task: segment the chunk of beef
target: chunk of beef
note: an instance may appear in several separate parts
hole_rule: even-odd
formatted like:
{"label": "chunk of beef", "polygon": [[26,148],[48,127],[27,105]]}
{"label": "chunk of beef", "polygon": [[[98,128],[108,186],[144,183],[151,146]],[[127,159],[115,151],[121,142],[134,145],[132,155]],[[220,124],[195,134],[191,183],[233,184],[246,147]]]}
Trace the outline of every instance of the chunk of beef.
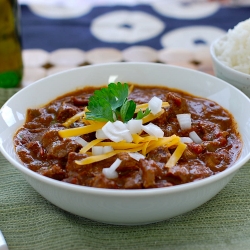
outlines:
{"label": "chunk of beef", "polygon": [[199,128],[201,134],[202,140],[207,141],[211,141],[217,138],[217,136],[221,131],[219,127],[220,126],[209,121],[201,121],[200,120],[199,125],[200,130]]}
{"label": "chunk of beef", "polygon": [[30,122],[34,120],[36,118],[40,116],[41,116],[42,112],[42,109],[28,109],[27,112],[26,118],[26,122]]}
{"label": "chunk of beef", "polygon": [[23,126],[29,129],[44,128],[45,128],[49,126],[54,120],[55,118],[54,114],[47,113],[45,109],[38,109],[40,110],[34,109],[35,110],[29,109],[29,111],[27,114],[26,122]]}
{"label": "chunk of beef", "polygon": [[85,159],[85,158],[89,156],[86,154],[82,154],[74,152],[70,152],[68,155],[66,166],[66,169],[67,171],[72,173],[73,172],[79,172],[83,170],[81,169],[88,169],[91,164],[87,165],[82,165],[84,166],[79,165],[74,161],[79,160]]}
{"label": "chunk of beef", "polygon": [[136,172],[132,172],[127,176],[123,176],[123,183],[122,188],[129,189],[141,189],[143,187],[142,176],[141,171],[134,171]]}
{"label": "chunk of beef", "polygon": [[53,101],[55,102],[50,103],[46,108],[49,114],[50,113],[57,114],[59,109],[61,105],[62,104],[58,101]]}
{"label": "chunk of beef", "polygon": [[199,160],[190,160],[184,164],[180,163],[177,164],[169,170],[167,176],[171,182],[175,184],[179,184],[191,182],[196,180],[203,179],[212,175],[213,173],[210,168],[201,163]]}
{"label": "chunk of beef", "polygon": [[181,157],[182,160],[186,160],[187,161],[191,159],[195,159],[197,158],[197,154],[189,149],[190,148],[186,148],[183,153]]}
{"label": "chunk of beef", "polygon": [[188,145],[187,143],[187,148],[186,148],[181,157],[181,159],[187,161],[191,159],[195,159],[199,157],[199,155],[203,153],[205,149],[205,147],[203,145],[194,143],[189,143]]}
{"label": "chunk of beef", "polygon": [[71,152],[77,152],[82,146],[77,142],[76,141],[69,138],[63,138],[65,139],[55,141],[46,147],[47,153],[48,156],[52,156],[57,158],[61,158],[65,157]]}
{"label": "chunk of beef", "polygon": [[230,152],[224,149],[221,149],[221,150],[214,152],[207,152],[204,156],[204,161],[209,168],[214,172],[220,172],[224,170],[229,166],[231,157],[230,156]]}
{"label": "chunk of beef", "polygon": [[139,162],[129,156],[129,154],[125,152],[122,152],[117,154],[117,158],[118,158],[122,161],[118,168],[117,167],[117,172],[119,172],[121,174],[126,174],[126,172],[131,171],[138,171],[139,167]]}
{"label": "chunk of beef", "polygon": [[227,144],[227,140],[224,138],[219,138],[222,140],[216,140],[203,142],[204,147],[208,150],[207,151],[211,152],[215,152],[218,149],[226,145]]}
{"label": "chunk of beef", "polygon": [[42,146],[40,142],[38,141],[32,141],[26,144],[27,148],[28,149],[30,150],[30,154],[36,158],[37,159],[41,159],[41,160],[46,158],[47,154],[45,150]]}
{"label": "chunk of beef", "polygon": [[27,129],[26,128],[22,128],[18,130],[18,132],[14,138],[14,141],[15,145],[23,145],[31,141],[32,141],[33,137],[32,133]]}
{"label": "chunk of beef", "polygon": [[217,149],[225,147],[228,143],[227,136],[228,136],[228,132],[224,131],[219,133],[218,133],[214,136],[215,138],[213,140],[209,141],[205,141],[202,143],[203,145],[207,150],[207,151],[211,152],[215,152]]}
{"label": "chunk of beef", "polygon": [[193,143],[189,143],[187,146],[189,150],[196,154],[196,155],[201,154],[204,150],[204,146],[201,144]]}
{"label": "chunk of beef", "polygon": [[66,173],[64,169],[58,164],[54,164],[54,165],[47,166],[45,167],[41,167],[38,171],[39,174],[52,178],[58,180],[63,180],[65,177]]}
{"label": "chunk of beef", "polygon": [[169,92],[167,95],[167,101],[169,102],[171,109],[176,111],[179,114],[185,113],[189,113],[189,111],[186,99],[182,97],[177,93]]}
{"label": "chunk of beef", "polygon": [[178,122],[176,118],[170,118],[172,119],[168,119],[168,123],[163,126],[162,129],[164,133],[164,136],[168,137],[178,133],[180,129],[179,123]]}
{"label": "chunk of beef", "polygon": [[89,177],[91,180],[94,176],[93,172],[91,171],[92,167],[92,164],[84,165],[79,165],[74,161],[79,160],[81,160],[89,156],[86,154],[82,154],[74,152],[70,152],[68,155],[67,161],[65,169],[66,169],[67,175],[65,179],[62,181],[67,182],[74,184],[85,185],[89,185],[87,184]]}
{"label": "chunk of beef", "polygon": [[147,156],[147,160],[151,160],[155,161],[157,165],[162,166],[162,167],[165,166],[166,162],[167,162],[171,155],[167,147],[166,147],[160,146],[162,147],[159,147],[149,152]]}
{"label": "chunk of beef", "polygon": [[89,97],[93,94],[91,93],[87,93],[84,95],[76,96],[72,96],[71,100],[73,104],[73,105],[78,106],[84,107],[88,105],[88,103]]}
{"label": "chunk of beef", "polygon": [[90,186],[92,186],[98,188],[104,188],[113,189],[117,189],[118,187],[115,181],[111,179],[106,178],[102,173],[95,176],[95,177],[91,179],[92,180],[88,182]]}
{"label": "chunk of beef", "polygon": [[16,146],[16,151],[18,155],[22,160],[23,163],[28,164],[32,163],[34,160],[34,158],[30,155],[30,151],[25,147],[23,145],[20,145]]}
{"label": "chunk of beef", "polygon": [[36,160],[34,161],[32,161],[28,166],[28,168],[32,170],[33,171],[38,172],[42,167],[46,167],[50,164],[49,163],[45,164],[44,161]]}
{"label": "chunk of beef", "polygon": [[140,168],[140,162],[130,157],[128,153],[124,152],[117,154],[117,157],[122,161],[117,170],[119,177],[120,180],[117,180],[117,185],[127,189],[137,189],[142,188],[142,172]]}
{"label": "chunk of beef", "polygon": [[166,126],[166,122],[168,118],[168,113],[166,110],[165,112],[155,119],[153,121],[154,124],[158,126],[162,129],[164,129]]}
{"label": "chunk of beef", "polygon": [[82,111],[81,110],[81,109],[77,107],[70,103],[64,102],[60,107],[58,111],[57,117],[57,121],[62,123],[66,121],[69,118]]}
{"label": "chunk of beef", "polygon": [[52,126],[50,127],[49,127],[47,131],[43,134],[41,138],[41,142],[43,147],[47,147],[54,142],[58,140],[62,140],[63,139],[59,136],[58,131],[62,130],[65,127],[61,126]]}
{"label": "chunk of beef", "polygon": [[82,146],[72,138],[61,138],[57,132],[63,128],[59,126],[51,126],[43,135],[41,139],[41,143],[42,145],[46,150],[49,157],[61,158],[65,157],[71,152],[75,152],[79,150]]}
{"label": "chunk of beef", "polygon": [[140,162],[140,166],[142,171],[143,187],[146,188],[152,188],[156,187],[156,177],[157,175],[159,179],[162,174],[162,170],[159,167],[155,162],[156,161],[150,160],[142,159],[138,162]]}

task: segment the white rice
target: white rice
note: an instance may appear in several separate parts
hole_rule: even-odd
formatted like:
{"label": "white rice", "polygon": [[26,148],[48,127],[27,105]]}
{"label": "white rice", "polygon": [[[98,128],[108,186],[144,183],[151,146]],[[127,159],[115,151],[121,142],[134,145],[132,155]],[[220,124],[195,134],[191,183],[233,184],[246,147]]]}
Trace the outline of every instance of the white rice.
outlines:
{"label": "white rice", "polygon": [[233,29],[229,29],[225,39],[221,39],[215,46],[215,53],[219,60],[223,62],[226,65],[237,70],[250,75],[250,18],[244,21],[237,24]]}

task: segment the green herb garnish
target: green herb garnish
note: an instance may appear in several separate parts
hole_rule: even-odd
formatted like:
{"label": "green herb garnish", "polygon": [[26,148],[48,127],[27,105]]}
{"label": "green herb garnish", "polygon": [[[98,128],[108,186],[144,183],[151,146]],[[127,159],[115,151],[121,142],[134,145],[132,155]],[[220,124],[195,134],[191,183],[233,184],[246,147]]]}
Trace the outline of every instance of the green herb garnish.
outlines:
{"label": "green herb garnish", "polygon": [[[88,107],[89,112],[86,112],[86,119],[91,120],[102,121],[104,122],[109,121],[113,122],[117,120],[120,120],[124,122],[127,122],[133,118],[136,107],[136,103],[132,100],[128,100],[129,88],[127,83],[123,84],[119,82],[117,84],[113,83],[110,83],[107,88],[103,88],[99,90],[95,90],[93,95],[89,98]],[[136,119],[141,119],[151,112],[148,108],[145,112],[140,111],[137,115]]]}
{"label": "green herb garnish", "polygon": [[136,119],[139,119],[137,120],[141,119],[149,114],[151,111],[148,107],[144,112],[141,110],[137,113],[137,115]]}

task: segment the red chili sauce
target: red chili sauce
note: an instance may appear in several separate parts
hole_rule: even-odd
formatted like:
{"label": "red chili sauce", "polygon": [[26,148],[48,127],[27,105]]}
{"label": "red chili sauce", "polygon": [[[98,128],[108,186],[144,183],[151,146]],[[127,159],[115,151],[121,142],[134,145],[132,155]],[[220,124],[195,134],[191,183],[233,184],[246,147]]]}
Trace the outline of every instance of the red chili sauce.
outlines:
{"label": "red chili sauce", "polygon": [[[79,185],[101,188],[120,189],[138,189],[167,187],[196,181],[216,174],[228,168],[237,160],[242,148],[242,142],[232,115],[215,102],[188,94],[180,91],[162,87],[141,87],[135,85],[133,91],[128,97],[138,104],[146,103],[155,95],[165,102],[169,102],[170,105],[160,117],[152,121],[164,131],[164,136],[170,136],[174,134],[187,137],[190,131],[196,131],[202,140],[201,144],[190,143],[175,166],[170,169],[164,167],[171,154],[171,150],[162,146],[148,153],[145,159],[136,160],[130,157],[128,153],[124,152],[102,161],[81,166],[76,164],[75,161],[88,157],[88,155],[78,153],[82,146],[73,138],[62,139],[58,134],[59,130],[65,129],[62,123],[85,108],[88,104],[88,99],[93,93],[96,88],[90,87],[60,97],[43,107],[35,109],[28,109],[25,124],[19,129],[14,137],[15,149],[22,162],[30,169],[42,175],[61,181]],[[181,131],[176,114],[191,113],[192,123],[192,130]],[[117,170],[119,176],[114,179],[107,179],[101,169],[109,167],[118,158],[123,161]],[[94,133],[81,136],[89,142],[96,138]],[[74,122],[71,127],[83,126],[78,122]]]}

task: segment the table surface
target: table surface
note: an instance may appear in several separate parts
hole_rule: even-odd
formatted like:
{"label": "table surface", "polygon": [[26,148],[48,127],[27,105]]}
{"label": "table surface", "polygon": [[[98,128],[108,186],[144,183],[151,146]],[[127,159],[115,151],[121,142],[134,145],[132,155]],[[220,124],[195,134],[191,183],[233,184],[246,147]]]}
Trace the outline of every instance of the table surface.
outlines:
{"label": "table surface", "polygon": [[[221,5],[217,2],[195,1],[150,1],[142,0],[116,1],[100,0],[86,1],[84,6],[80,0],[69,2],[61,0],[47,2],[22,0],[21,5],[22,19],[21,19],[25,74],[21,88],[33,81],[58,71],[100,62],[140,60],[179,65],[213,74],[211,59],[209,55],[209,46],[214,39],[226,33],[228,29],[232,28],[239,22],[249,18],[250,12],[250,7],[242,1],[238,1],[241,5]],[[162,222],[141,226],[120,226],[103,224],[73,215],[58,208],[51,204],[30,187],[21,174],[0,155],[0,229],[3,233],[10,249],[26,250],[33,249],[176,249],[219,249],[250,249],[250,161],[245,165],[219,194],[202,206],[188,213]],[[123,53],[128,49],[137,45],[133,53]],[[141,46],[145,49],[143,53],[144,57],[140,53]],[[19,88],[7,91],[18,92]],[[71,53],[76,53],[72,60]],[[58,48],[60,53],[55,57]]]}

